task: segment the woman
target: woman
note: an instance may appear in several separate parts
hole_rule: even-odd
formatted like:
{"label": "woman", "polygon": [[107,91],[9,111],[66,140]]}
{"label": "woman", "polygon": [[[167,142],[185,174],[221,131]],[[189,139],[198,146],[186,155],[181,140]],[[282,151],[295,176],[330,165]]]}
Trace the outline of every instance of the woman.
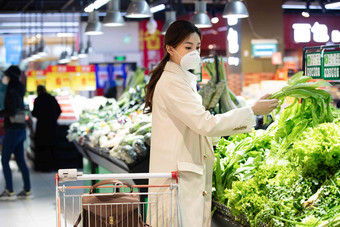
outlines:
{"label": "woman", "polygon": [[[21,71],[18,66],[11,65],[4,73],[1,79],[3,84],[8,85],[5,97],[4,105],[4,109],[0,111],[0,116],[5,118],[4,122],[5,134],[3,141],[1,160],[6,183],[5,190],[0,195],[0,200],[13,200],[17,198],[22,199],[32,198],[29,171],[24,156],[24,146],[23,144],[26,138],[25,123],[25,119],[19,120],[12,119],[18,114],[18,110],[23,110],[24,108],[23,98],[25,93],[25,89],[23,85],[19,80],[21,73]],[[24,189],[16,195],[13,190],[12,172],[9,165],[12,153],[14,154],[16,162],[22,174]]]}
{"label": "woman", "polygon": [[[150,163],[150,172],[165,172],[178,171],[180,187],[180,208],[181,212],[177,213],[174,206],[171,215],[168,207],[170,202],[169,197],[158,198],[158,207],[152,203],[149,210],[151,226],[157,226],[157,221],[160,226],[169,226],[170,219],[172,219],[172,226],[178,226],[177,219],[180,214],[183,226],[207,227],[211,225],[211,204],[212,176],[214,160],[214,153],[210,138],[248,132],[252,130],[255,115],[267,114],[277,107],[279,100],[259,100],[253,106],[236,109],[223,114],[211,115],[202,105],[202,100],[196,89],[196,77],[187,70],[197,68],[200,61],[201,32],[197,27],[188,21],[180,20],[171,24],[164,37],[164,49],[166,54],[158,66],[152,71],[150,81],[146,87],[146,99],[145,112],[152,112],[152,133]],[[171,180],[157,179],[150,179],[149,185],[169,184]],[[165,189],[154,189],[150,193],[162,193]],[[156,198],[149,195],[149,202],[154,202]],[[165,218],[161,217],[164,212]]]}

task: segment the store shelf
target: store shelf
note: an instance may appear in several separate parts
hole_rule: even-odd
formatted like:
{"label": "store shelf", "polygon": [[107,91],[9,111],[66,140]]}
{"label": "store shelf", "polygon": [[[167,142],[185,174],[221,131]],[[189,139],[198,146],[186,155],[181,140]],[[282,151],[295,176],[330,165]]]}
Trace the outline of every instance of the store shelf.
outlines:
{"label": "store shelf", "polygon": [[74,141],[73,143],[74,143],[77,149],[82,156],[88,159],[92,162],[103,167],[109,171],[113,173],[124,173],[128,172],[133,173],[144,172],[148,172],[149,170],[149,157],[148,157],[137,164],[132,166],[129,166],[124,162],[116,158],[115,158],[108,153],[94,148],[93,147],[86,143],[84,145],[80,145],[80,144]]}

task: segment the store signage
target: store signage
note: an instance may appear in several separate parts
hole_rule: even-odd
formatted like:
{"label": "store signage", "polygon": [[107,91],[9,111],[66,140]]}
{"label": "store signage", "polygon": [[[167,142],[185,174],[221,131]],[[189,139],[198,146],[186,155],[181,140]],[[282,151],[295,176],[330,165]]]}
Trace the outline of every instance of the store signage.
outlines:
{"label": "store signage", "polygon": [[4,45],[6,52],[6,63],[11,64],[19,64],[20,62],[21,54],[23,47],[23,41],[22,36],[5,36],[4,39]]}
{"label": "store signage", "polygon": [[[311,42],[312,38],[314,42],[321,43],[325,43],[331,40],[331,41],[335,43],[340,42],[340,31],[338,30],[334,30],[331,32],[331,36],[329,36],[328,29],[327,25],[318,23],[319,22],[315,22],[312,27],[312,25],[308,23],[297,23],[293,24],[294,34],[294,41],[298,43],[306,43]],[[313,35],[310,34],[312,33]]]}
{"label": "store signage", "polygon": [[148,75],[148,70],[150,70],[155,66],[162,60],[163,56],[164,55],[162,45],[163,47],[163,38],[160,30],[158,29],[163,27],[163,25],[162,21],[157,21],[157,30],[153,33],[152,34],[148,31],[147,26],[147,21],[143,21],[139,22],[139,28],[140,38],[139,36],[140,44],[140,49],[143,53],[143,66],[148,69],[146,72]]}
{"label": "store signage", "polygon": [[46,74],[46,90],[52,90],[60,88],[64,88],[68,87],[72,89],[77,91],[84,90],[96,90],[96,81],[94,69],[94,65],[82,66],[63,66],[57,65],[59,66],[48,66]]}
{"label": "store signage", "polygon": [[251,43],[252,56],[256,58],[258,57],[263,58],[271,58],[273,54],[277,52],[278,50],[278,41],[274,39],[253,39],[252,38]]}
{"label": "store signage", "polygon": [[240,59],[237,57],[229,57],[228,60],[228,64],[231,65],[238,66],[240,62]]}
{"label": "store signage", "polygon": [[116,61],[125,61],[126,60],[126,56],[115,56],[114,59]]}
{"label": "store signage", "polygon": [[315,53],[310,53],[306,54],[306,75],[311,77],[314,78],[320,78],[322,77],[321,72],[321,53],[319,52]]}
{"label": "store signage", "polygon": [[306,56],[306,75],[316,79],[320,79],[322,78],[326,80],[339,80],[340,78],[340,52],[315,52],[313,53],[307,53]]}
{"label": "store signage", "polygon": [[46,84],[46,71],[44,70],[33,70],[31,71],[27,71],[26,76],[27,76],[26,81],[26,88],[27,92],[35,92],[37,88],[38,85],[42,85],[45,86]]}
{"label": "store signage", "polygon": [[228,43],[228,49],[229,53],[234,54],[236,54],[239,50],[240,47],[239,46],[238,39],[239,41],[238,35],[238,31],[237,31],[232,28],[230,28],[229,30],[228,28],[228,33],[227,37]]}
{"label": "store signage", "polygon": [[324,75],[324,79],[329,79],[331,80],[336,79],[340,79],[340,72],[339,74],[340,66],[340,52],[328,52],[324,54],[324,62],[323,67]]}

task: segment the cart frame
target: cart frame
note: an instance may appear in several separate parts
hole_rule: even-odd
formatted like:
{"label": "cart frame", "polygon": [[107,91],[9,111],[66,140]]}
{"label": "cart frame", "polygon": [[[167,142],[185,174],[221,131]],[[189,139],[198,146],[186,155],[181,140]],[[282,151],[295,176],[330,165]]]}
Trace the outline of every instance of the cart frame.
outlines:
{"label": "cart frame", "polygon": [[[180,199],[179,180],[178,182],[179,175],[177,171],[169,173],[129,173],[107,174],[83,174],[83,172],[77,172],[77,169],[61,169],[55,174],[56,196],[56,226],[61,227],[62,225],[61,215],[64,214],[65,216],[65,227],[67,226],[66,213],[66,203],[65,199],[68,197],[73,197],[70,195],[66,195],[66,191],[74,189],[89,189],[93,186],[66,186],[63,183],[71,181],[100,180],[116,179],[117,180],[126,180],[143,179],[160,178],[175,179],[177,183],[172,183],[164,185],[131,185],[131,191],[135,188],[139,189],[144,188],[170,188],[169,196],[170,194],[170,216],[172,217],[172,203],[173,189],[177,189],[177,206],[178,226],[182,227],[182,221],[180,209]],[[128,186],[121,184],[117,184],[115,185],[99,186],[96,188],[109,188],[118,189],[123,188]],[[81,200],[81,195],[72,195],[79,197],[79,209],[81,210],[82,205]],[[138,195],[144,195],[148,196],[153,194],[151,193],[145,193],[139,192]],[[140,202],[139,205],[150,204],[147,202]],[[173,226],[172,219],[170,217],[170,222],[170,227]],[[122,193],[126,194],[126,192],[115,192],[112,194],[118,193]],[[63,203],[63,214],[61,208],[61,203]],[[73,211],[75,206],[74,201],[74,197],[73,200]],[[63,200],[59,199],[62,194]],[[101,194],[110,194],[108,193],[98,193]],[[158,197],[157,199],[157,208],[158,206]],[[163,226],[164,224],[164,218],[163,220]],[[155,211],[158,213],[158,210]],[[150,214],[151,216],[151,209]],[[82,211],[81,214],[82,217]]]}

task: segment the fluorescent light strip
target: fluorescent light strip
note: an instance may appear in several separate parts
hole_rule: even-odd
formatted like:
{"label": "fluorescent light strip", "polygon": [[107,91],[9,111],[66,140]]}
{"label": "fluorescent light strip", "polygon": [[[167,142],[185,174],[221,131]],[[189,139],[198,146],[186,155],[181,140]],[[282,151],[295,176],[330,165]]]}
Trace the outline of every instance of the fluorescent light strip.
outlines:
{"label": "fluorescent light strip", "polygon": [[[27,31],[25,29],[21,30],[23,29],[1,29],[1,26],[0,28],[0,34],[23,34],[27,35]],[[55,34],[60,32],[64,29],[48,28],[44,28],[43,34],[50,33],[55,33]],[[34,31],[36,30],[32,30],[31,33],[41,32],[39,31],[41,30]],[[77,32],[78,32],[78,30],[74,31]]]}
{"label": "fluorescent light strip", "polygon": [[340,9],[340,2],[333,2],[335,3],[331,3],[325,4],[325,8],[328,9]]}
{"label": "fluorescent light strip", "polygon": [[109,2],[109,0],[96,0],[95,2],[91,4],[86,7],[85,7],[84,11],[88,13],[92,12],[96,9],[98,9]]}
{"label": "fluorescent light strip", "polygon": [[74,37],[75,35],[76,34],[70,33],[57,33],[57,37]]}
{"label": "fluorescent light strip", "polygon": [[165,4],[161,4],[156,6],[155,6],[151,8],[150,9],[151,13],[155,13],[163,10],[166,8]]}
{"label": "fluorescent light strip", "polygon": [[[283,4],[282,7],[284,9],[306,9],[306,5],[305,4],[301,5],[289,4]],[[312,9],[323,9],[319,6],[315,5],[310,5],[309,8]]]}
{"label": "fluorescent light strip", "polygon": [[94,8],[94,3],[91,4],[84,9],[84,11],[88,13],[94,11],[95,7]]}
{"label": "fluorescent light strip", "polygon": [[[32,27],[41,26],[41,23],[39,23],[33,22],[28,24],[24,23],[16,22],[2,22],[0,25],[2,27],[21,27],[23,26],[28,27]],[[72,27],[77,27],[79,26],[79,22],[69,22],[65,23],[57,22],[43,22],[43,27],[59,27],[63,26]]]}

